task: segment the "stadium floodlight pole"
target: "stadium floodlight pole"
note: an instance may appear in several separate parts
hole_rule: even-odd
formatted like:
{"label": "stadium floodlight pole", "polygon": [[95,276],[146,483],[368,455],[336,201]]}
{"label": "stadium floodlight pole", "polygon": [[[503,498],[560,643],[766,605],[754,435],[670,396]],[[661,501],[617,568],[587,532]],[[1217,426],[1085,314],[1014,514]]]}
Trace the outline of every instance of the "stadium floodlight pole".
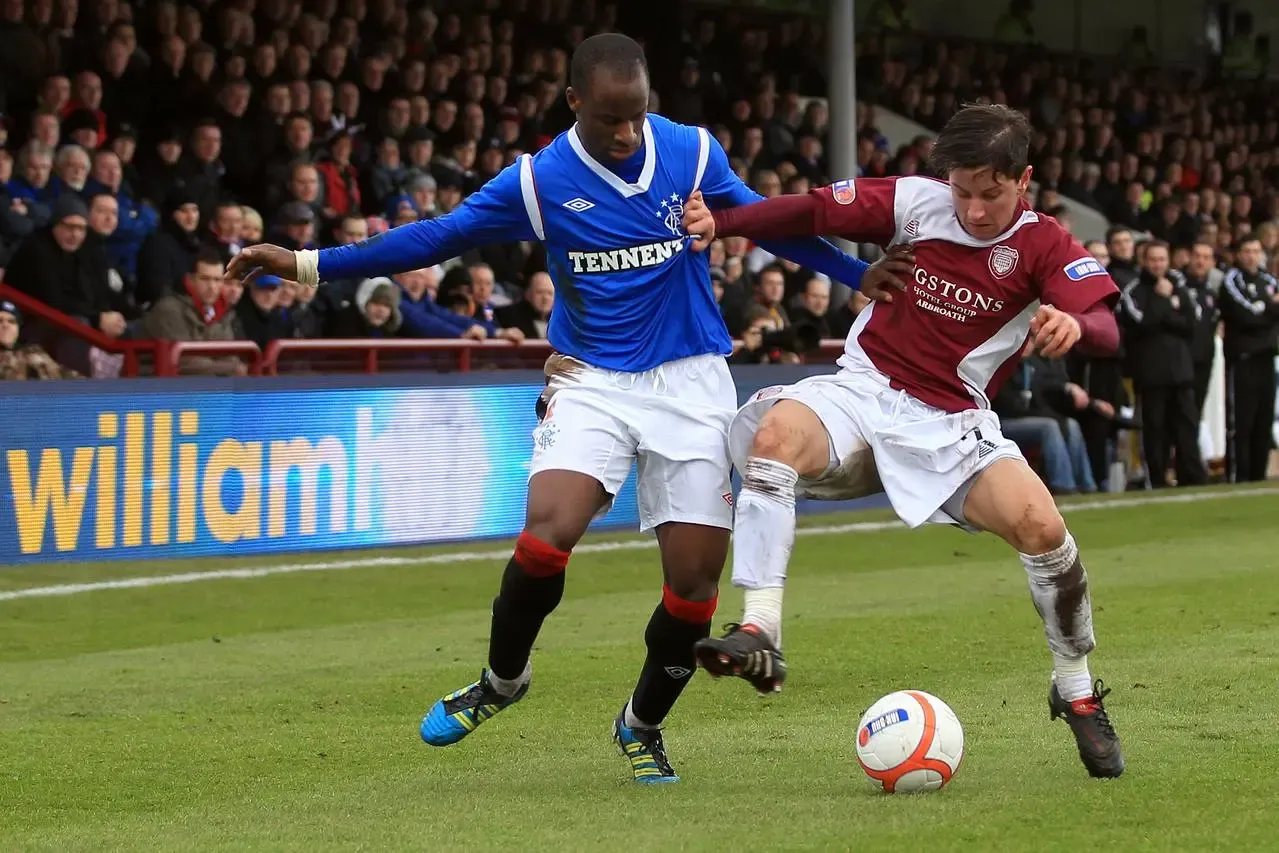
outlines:
{"label": "stadium floodlight pole", "polygon": [[[855,65],[855,0],[830,0],[828,16],[828,97],[830,128],[830,144],[829,159],[833,178],[838,179],[854,176],[856,171],[857,121]],[[856,255],[856,246],[843,240],[835,240],[846,251]]]}

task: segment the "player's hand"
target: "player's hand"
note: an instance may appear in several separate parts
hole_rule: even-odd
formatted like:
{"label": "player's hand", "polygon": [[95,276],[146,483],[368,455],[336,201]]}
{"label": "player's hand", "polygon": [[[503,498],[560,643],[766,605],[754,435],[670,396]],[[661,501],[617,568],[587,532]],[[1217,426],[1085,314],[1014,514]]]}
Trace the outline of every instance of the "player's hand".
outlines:
{"label": "player's hand", "polygon": [[256,272],[273,275],[292,281],[297,281],[298,275],[295,256],[292,251],[270,244],[257,244],[243,249],[230,261],[226,274],[227,278],[241,281],[245,281]]}
{"label": "player's hand", "polygon": [[706,204],[702,194],[700,190],[692,193],[684,206],[684,216],[683,223],[686,234],[695,238],[692,244],[693,250],[699,252],[706,250],[714,240],[715,234],[715,225],[713,216]]}
{"label": "player's hand", "polygon": [[1068,313],[1059,310],[1050,305],[1042,305],[1031,322],[1030,337],[1034,349],[1043,357],[1053,359],[1062,357],[1077,343],[1081,336],[1081,329],[1078,320]]}
{"label": "player's hand", "polygon": [[870,299],[882,302],[892,302],[894,291],[906,291],[907,280],[913,277],[915,268],[913,248],[910,244],[901,244],[893,247],[865,271],[859,290]]}

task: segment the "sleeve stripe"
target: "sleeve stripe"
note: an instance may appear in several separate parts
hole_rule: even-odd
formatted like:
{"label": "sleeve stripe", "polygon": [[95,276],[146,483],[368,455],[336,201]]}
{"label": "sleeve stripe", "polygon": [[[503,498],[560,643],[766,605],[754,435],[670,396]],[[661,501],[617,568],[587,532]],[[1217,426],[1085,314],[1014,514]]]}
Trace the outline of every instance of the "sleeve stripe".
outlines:
{"label": "sleeve stripe", "polygon": [[1224,283],[1225,288],[1232,299],[1252,313],[1258,315],[1264,313],[1265,307],[1263,303],[1250,301],[1238,287],[1242,282],[1242,276],[1237,269],[1232,268],[1227,274]]}
{"label": "sleeve stripe", "polygon": [[710,151],[710,141],[709,132],[704,128],[699,126],[698,131],[699,146],[698,163],[693,184],[693,191],[696,192],[700,187],[708,163]]}
{"label": "sleeve stripe", "polygon": [[520,185],[523,202],[533,230],[539,241],[545,241],[545,229],[534,177],[532,163],[532,155],[526,153],[520,156]]}
{"label": "sleeve stripe", "polygon": [[1139,280],[1135,280],[1127,285],[1121,292],[1121,304],[1126,312],[1134,320],[1139,323],[1143,320],[1144,314],[1136,304],[1132,296],[1133,292],[1139,283]]}

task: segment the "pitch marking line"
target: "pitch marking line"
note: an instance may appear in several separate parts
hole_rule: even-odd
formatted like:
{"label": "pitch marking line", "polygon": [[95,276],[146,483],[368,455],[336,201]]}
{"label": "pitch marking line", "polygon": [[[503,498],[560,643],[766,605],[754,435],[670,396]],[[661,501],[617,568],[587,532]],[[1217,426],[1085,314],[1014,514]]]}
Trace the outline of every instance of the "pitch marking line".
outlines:
{"label": "pitch marking line", "polygon": [[[70,583],[5,591],[0,591],[0,602],[22,599],[67,596],[106,590],[132,589],[220,580],[239,580],[308,572],[336,571],[353,569],[505,560],[509,558],[510,548],[500,550],[470,551],[409,557],[380,557],[333,561],[320,561],[127,578],[83,583]],[[1071,503],[1060,507],[1064,513],[1092,510],[1166,504],[1194,503],[1228,499],[1278,495],[1279,488],[1251,488],[1247,489],[1225,489],[1187,494],[1166,494]],[[891,520],[798,528],[798,535],[803,536],[874,532],[904,527],[900,521]],[[599,553],[650,549],[657,547],[654,538],[609,542],[595,542],[579,545],[573,553]]]}

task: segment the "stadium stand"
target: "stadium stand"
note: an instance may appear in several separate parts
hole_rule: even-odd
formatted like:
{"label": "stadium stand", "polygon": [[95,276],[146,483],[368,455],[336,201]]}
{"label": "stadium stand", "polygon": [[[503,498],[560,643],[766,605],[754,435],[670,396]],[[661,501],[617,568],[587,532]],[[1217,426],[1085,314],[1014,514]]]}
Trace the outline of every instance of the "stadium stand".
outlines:
{"label": "stadium stand", "polygon": [[[326,282],[317,293],[271,278],[201,296],[192,277],[198,257],[212,253],[224,260],[258,239],[306,248],[354,242],[406,222],[445,214],[523,151],[536,151],[572,122],[562,97],[572,46],[592,32],[619,28],[646,41],[658,112],[712,128],[740,175],[763,195],[804,192],[832,180],[822,20],[695,4],[494,0],[432,3],[360,0],[79,4],[6,0],[0,7],[0,294],[23,313],[22,342],[41,345],[66,368],[87,376],[529,367],[545,353],[544,333],[554,297],[536,246],[497,245],[391,279]],[[1265,267],[1279,273],[1279,117],[1263,51],[1238,46],[1220,68],[1165,69],[1137,35],[1118,56],[1102,58],[1048,52],[1036,41],[1030,4],[1013,3],[996,25],[994,42],[914,34],[909,2],[878,0],[865,6],[856,51],[859,94],[856,164],[860,176],[908,175],[926,171],[929,140],[925,133],[902,140],[900,127],[938,128],[962,102],[1005,101],[1025,111],[1034,121],[1035,206],[1097,237],[1098,222],[1169,243],[1173,268],[1190,271],[1194,244],[1206,241],[1214,253],[1204,279],[1216,300],[1245,238],[1259,238]],[[860,304],[845,291],[738,238],[712,247],[713,276],[729,328],[741,341],[736,361],[748,364],[830,360]],[[1073,386],[1090,388],[1084,420],[1100,481],[1117,413],[1128,405],[1118,363],[1071,365]],[[1142,246],[1116,254],[1115,233],[1094,249],[1124,288],[1140,281]],[[409,342],[406,327],[436,329],[430,345]],[[405,312],[429,314],[433,323],[403,323]]]}

